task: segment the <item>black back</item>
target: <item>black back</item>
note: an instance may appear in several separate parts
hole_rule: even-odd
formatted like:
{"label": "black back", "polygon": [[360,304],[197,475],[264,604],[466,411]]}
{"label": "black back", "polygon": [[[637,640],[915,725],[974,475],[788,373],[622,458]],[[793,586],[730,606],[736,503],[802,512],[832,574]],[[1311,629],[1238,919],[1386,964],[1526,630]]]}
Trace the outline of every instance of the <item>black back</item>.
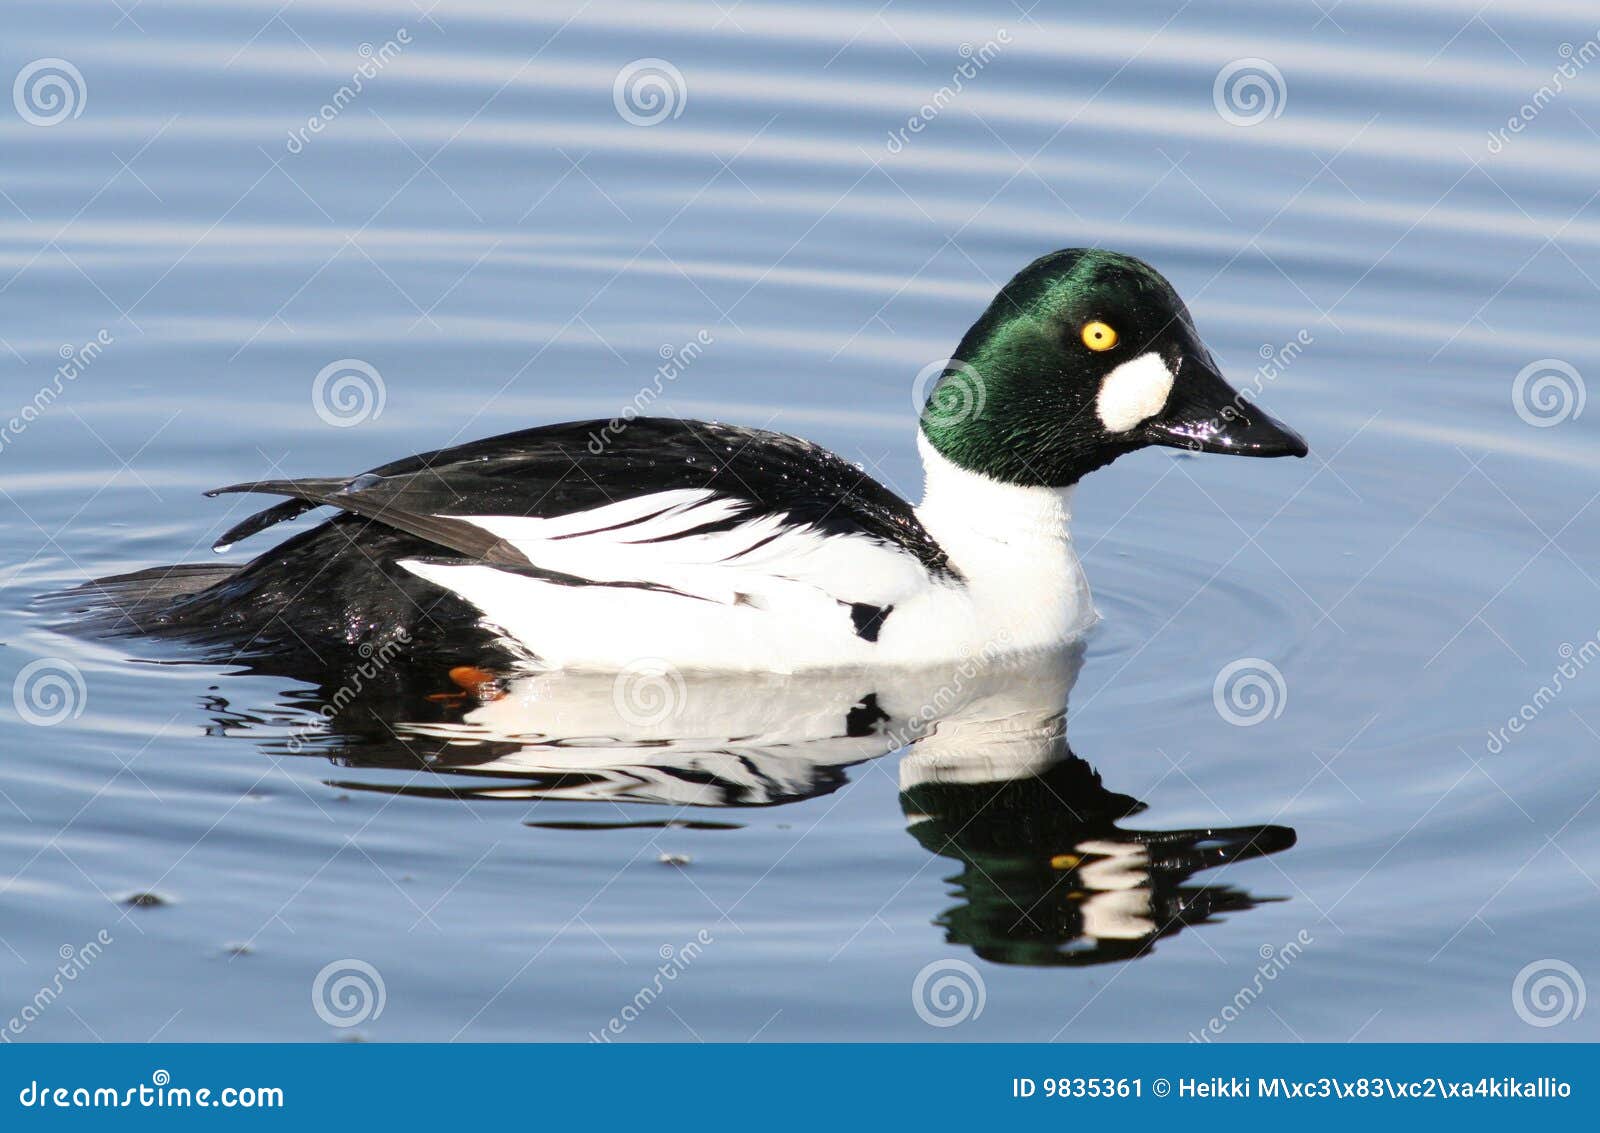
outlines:
{"label": "black back", "polygon": [[478,614],[469,604],[401,568],[398,561],[484,562],[566,583],[587,583],[542,570],[477,527],[438,517],[483,515],[560,516],[651,493],[677,489],[708,489],[743,503],[738,515],[698,530],[699,534],[773,513],[831,534],[865,536],[904,548],[934,573],[955,577],[944,552],[920,524],[909,504],[856,466],[808,441],[772,431],[668,418],[640,418],[629,422],[581,421],[522,430],[397,460],[356,476],[245,483],[217,491],[274,493],[292,497],[238,524],[218,542],[226,545],[325,504],[343,512],[263,553],[241,568],[161,568],[94,582],[74,594],[92,612],[89,628],[112,633],[144,633],[196,641],[230,658],[246,659],[313,650],[329,664],[353,662],[398,641],[412,654],[437,650],[449,664],[504,662],[503,648],[478,625]]}
{"label": "black back", "polygon": [[936,573],[951,571],[944,552],[922,527],[909,504],[858,467],[815,444],[786,434],[731,425],[666,418],[639,418],[630,422],[580,421],[523,430],[398,460],[351,478],[261,482],[219,490],[276,492],[307,497],[253,516],[222,537],[225,544],[324,502],[374,516],[502,515],[556,517],[655,492],[708,488],[747,505],[722,527],[773,512],[831,534],[867,535],[904,548]]}

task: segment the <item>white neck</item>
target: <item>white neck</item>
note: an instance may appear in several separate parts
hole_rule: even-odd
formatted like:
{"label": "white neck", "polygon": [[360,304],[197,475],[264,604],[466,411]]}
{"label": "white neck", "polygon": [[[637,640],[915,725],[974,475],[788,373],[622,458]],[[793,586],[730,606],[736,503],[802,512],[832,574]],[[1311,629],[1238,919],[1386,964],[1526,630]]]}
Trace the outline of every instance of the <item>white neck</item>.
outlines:
{"label": "white neck", "polygon": [[956,533],[1000,543],[1051,541],[1070,542],[1071,501],[1074,487],[1057,488],[1009,484],[963,468],[939,453],[925,435],[918,431],[918,446],[925,469],[925,494],[917,512],[924,525],[941,541]]}
{"label": "white neck", "polygon": [[926,438],[918,435],[926,476],[925,498],[916,511],[921,522],[948,555],[963,580],[942,617],[944,624],[976,641],[1002,640],[1016,650],[1057,646],[1085,632],[1097,619],[1088,585],[1069,531],[1073,488],[1015,486],[960,467],[936,451]]}

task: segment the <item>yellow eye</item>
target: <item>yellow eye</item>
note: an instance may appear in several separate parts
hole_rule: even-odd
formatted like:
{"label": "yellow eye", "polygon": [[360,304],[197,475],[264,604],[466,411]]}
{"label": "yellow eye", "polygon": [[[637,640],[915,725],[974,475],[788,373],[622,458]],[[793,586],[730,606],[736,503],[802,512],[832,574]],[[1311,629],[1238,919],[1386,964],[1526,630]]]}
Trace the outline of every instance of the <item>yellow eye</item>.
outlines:
{"label": "yellow eye", "polygon": [[1084,326],[1082,332],[1082,340],[1085,346],[1092,351],[1101,352],[1114,348],[1118,341],[1118,334],[1112,327],[1102,321],[1091,321]]}

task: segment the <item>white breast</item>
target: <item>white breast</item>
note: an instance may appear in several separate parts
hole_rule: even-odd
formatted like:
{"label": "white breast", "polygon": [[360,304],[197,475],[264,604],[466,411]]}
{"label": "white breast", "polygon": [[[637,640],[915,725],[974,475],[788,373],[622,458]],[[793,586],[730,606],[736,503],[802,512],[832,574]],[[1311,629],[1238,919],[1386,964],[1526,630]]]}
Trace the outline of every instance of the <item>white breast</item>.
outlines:
{"label": "white breast", "polygon": [[1048,648],[1082,636],[1097,621],[1086,578],[1070,535],[1072,488],[1027,487],[1007,484],[962,468],[942,456],[920,433],[918,442],[926,473],[925,497],[916,514],[967,581],[956,604],[941,595],[929,595],[929,607],[945,607],[943,617],[929,616],[925,632],[933,633],[937,622],[950,622],[945,649],[960,655],[998,642],[1014,649]]}

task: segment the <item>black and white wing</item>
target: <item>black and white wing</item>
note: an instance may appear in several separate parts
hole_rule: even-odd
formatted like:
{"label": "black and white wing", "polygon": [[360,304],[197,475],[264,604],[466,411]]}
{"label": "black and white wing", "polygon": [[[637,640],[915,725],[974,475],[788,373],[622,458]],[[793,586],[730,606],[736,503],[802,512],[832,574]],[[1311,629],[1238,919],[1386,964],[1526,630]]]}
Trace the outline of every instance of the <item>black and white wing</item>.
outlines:
{"label": "black and white wing", "polygon": [[[610,662],[560,638],[586,632],[575,611],[591,618],[589,635],[641,641],[641,633],[610,634],[618,618],[647,619],[681,633],[729,634],[747,640],[743,653],[794,623],[826,621],[812,631],[873,641],[896,603],[956,576],[945,555],[904,501],[856,467],[816,445],[778,433],[704,422],[642,418],[608,430],[606,421],[587,421],[525,430],[397,461],[354,477],[253,482],[217,491],[276,493],[290,498],[236,526],[219,541],[224,546],[317,506],[331,506],[412,536],[438,553],[417,555],[402,564],[414,573],[457,593],[541,656]],[[706,608],[768,613],[773,620],[742,618],[722,625]]]}

